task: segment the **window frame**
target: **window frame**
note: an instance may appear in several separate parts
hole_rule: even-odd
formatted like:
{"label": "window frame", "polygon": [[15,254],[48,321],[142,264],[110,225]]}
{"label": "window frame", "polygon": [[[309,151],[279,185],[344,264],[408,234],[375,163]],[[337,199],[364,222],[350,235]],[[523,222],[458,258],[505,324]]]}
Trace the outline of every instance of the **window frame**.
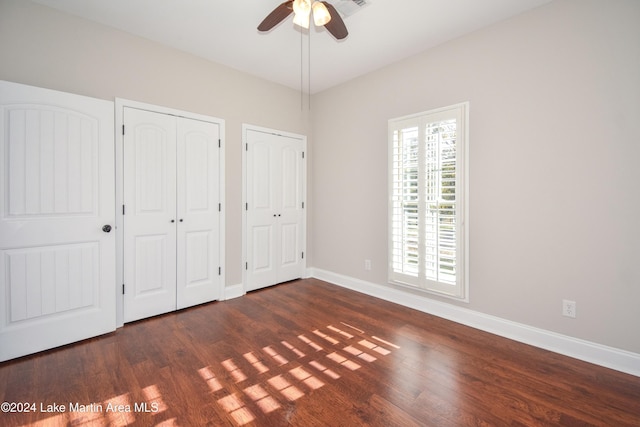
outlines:
{"label": "window frame", "polygon": [[[388,120],[388,284],[406,287],[423,292],[454,299],[458,301],[469,302],[469,259],[468,204],[469,192],[469,101]],[[426,238],[424,229],[426,202],[425,178],[426,148],[425,128],[430,123],[439,122],[451,118],[456,118],[456,178],[455,193],[456,213],[455,217],[456,229],[455,237],[456,245],[456,280],[454,285],[427,279],[424,266],[426,262],[425,253]],[[418,219],[419,270],[417,276],[394,271],[394,238],[393,231],[394,209],[394,132],[412,127],[418,127]]]}

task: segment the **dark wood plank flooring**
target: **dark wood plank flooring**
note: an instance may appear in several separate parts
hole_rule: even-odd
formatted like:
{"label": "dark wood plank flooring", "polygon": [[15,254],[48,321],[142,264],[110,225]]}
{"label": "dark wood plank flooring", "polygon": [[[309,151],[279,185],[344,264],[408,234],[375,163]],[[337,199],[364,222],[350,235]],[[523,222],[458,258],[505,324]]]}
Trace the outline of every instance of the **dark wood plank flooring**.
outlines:
{"label": "dark wood plank flooring", "polygon": [[247,425],[270,426],[551,426],[640,426],[640,378],[603,368],[532,347],[312,279],[305,279],[257,291],[231,301],[217,302],[129,324],[114,333],[58,349],[0,364],[0,402],[36,405],[34,412],[0,413],[0,426],[37,425],[226,426]]}

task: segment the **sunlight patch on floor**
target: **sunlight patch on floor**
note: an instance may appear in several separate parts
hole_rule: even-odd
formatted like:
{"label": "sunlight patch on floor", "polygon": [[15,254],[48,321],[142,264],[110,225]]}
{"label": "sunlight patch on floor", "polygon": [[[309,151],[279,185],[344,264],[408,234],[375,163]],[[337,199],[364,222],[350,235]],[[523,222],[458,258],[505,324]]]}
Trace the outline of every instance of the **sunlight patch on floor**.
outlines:
{"label": "sunlight patch on floor", "polygon": [[376,360],[378,360],[373,356],[368,354],[352,346],[348,346],[343,348],[343,350],[366,361],[370,363]]}
{"label": "sunlight patch on floor", "polygon": [[[230,358],[218,363],[228,374],[221,370],[221,378],[215,376],[215,366],[210,365],[200,368],[197,372],[212,393],[219,394],[213,399],[239,427],[256,421],[256,413],[270,414],[305,396],[325,387],[327,382],[341,380],[340,370],[344,368],[354,372],[361,368],[363,362],[374,363],[379,357],[388,355],[399,346],[374,335],[367,335],[364,330],[341,321],[340,326],[328,325],[324,328],[310,329],[309,332],[333,345],[342,345],[340,350],[327,350],[303,334],[297,335],[302,348],[310,348],[314,351],[308,356],[299,348],[284,340],[262,348],[267,357],[258,351],[246,351],[239,359]],[[134,402],[128,392],[95,404],[88,404],[100,409],[64,413],[33,423],[35,427],[66,426],[130,426],[136,423],[135,411],[106,411],[107,406],[114,408],[151,408],[155,414],[170,410],[164,400],[159,385],[153,384],[139,390],[146,402]],[[259,377],[255,384],[240,389],[224,382],[232,381],[236,384]],[[152,423],[156,426],[167,427],[178,425],[176,417]],[[251,370],[250,364],[256,370],[252,377],[247,376],[241,368]],[[271,370],[278,370],[269,377],[263,375]],[[313,354],[321,351],[322,356]]]}
{"label": "sunlight patch on floor", "polygon": [[255,420],[255,416],[253,414],[235,394],[233,394],[222,398],[217,401],[220,406],[228,413],[232,416],[235,421],[240,425],[244,425]]}
{"label": "sunlight patch on floor", "polygon": [[304,396],[304,393],[299,389],[290,383],[283,377],[280,374],[267,380],[270,385],[281,393],[284,397],[290,401],[294,401]]}
{"label": "sunlight patch on floor", "polygon": [[353,371],[358,369],[362,366],[358,364],[345,357],[344,357],[336,352],[335,352],[328,354],[326,357],[337,363]]}
{"label": "sunlight patch on floor", "polygon": [[168,420],[165,420],[156,424],[155,423],[155,427],[177,427],[181,424],[178,424],[176,418],[172,418]]}
{"label": "sunlight patch on floor", "polygon": [[227,370],[234,379],[236,383],[242,382],[248,378],[237,366],[232,359],[227,359],[221,363],[223,367]]}
{"label": "sunlight patch on floor", "polygon": [[340,322],[341,324],[358,332],[362,334],[366,333],[362,330],[344,322]]}
{"label": "sunlight patch on floor", "polygon": [[262,363],[252,352],[248,352],[243,355],[244,358],[257,370],[259,374],[265,373],[265,372],[269,371],[269,368]]}
{"label": "sunlight patch on floor", "polygon": [[147,403],[151,404],[151,408],[158,413],[165,411],[167,407],[162,398],[162,396],[156,385],[153,385],[146,387],[142,390],[145,397]]}
{"label": "sunlight patch on floor", "polygon": [[198,370],[199,375],[203,378],[212,392],[216,392],[222,389],[222,386],[219,380],[215,376],[209,367],[205,367]]}
{"label": "sunlight patch on floor", "polygon": [[[133,402],[127,392],[100,402],[85,403],[71,402],[65,405],[66,412],[28,424],[32,427],[83,426],[100,427],[105,426],[125,427],[136,423],[136,413],[149,413],[153,414],[160,413],[168,409],[157,385],[151,385],[140,390],[145,398],[144,402]],[[175,418],[153,425],[167,427],[175,425]]]}
{"label": "sunlight patch on floor", "polygon": [[371,350],[383,355],[387,355],[391,352],[390,351],[371,342],[365,339],[362,340],[357,343]]}
{"label": "sunlight patch on floor", "polygon": [[335,380],[340,378],[340,375],[336,373],[332,370],[321,364],[320,362],[316,361],[313,361],[309,362],[309,366],[310,365],[319,371],[326,375]]}
{"label": "sunlight patch on floor", "polygon": [[305,336],[306,335],[299,335],[298,338],[302,341],[310,346],[317,351],[320,351],[324,349],[319,345]]}
{"label": "sunlight patch on floor", "polygon": [[261,385],[255,385],[244,389],[245,394],[254,401],[259,408],[266,414],[271,412],[280,408],[281,406]]}
{"label": "sunlight patch on floor", "polygon": [[305,370],[301,367],[297,367],[289,371],[290,374],[313,390],[318,389],[325,385],[323,382]]}
{"label": "sunlight patch on floor", "polygon": [[[69,424],[75,426],[104,426],[108,425],[108,421],[104,419],[104,415],[103,411],[92,411],[88,412],[69,412],[69,418],[68,416],[69,423],[65,422],[59,425],[65,425]],[[49,426],[53,425],[57,425],[55,422],[51,424],[42,424],[43,426],[45,425]],[[63,416],[61,413],[58,417]]]}
{"label": "sunlight patch on floor", "polygon": [[312,331],[315,335],[319,336],[329,342],[334,345],[339,343],[340,342],[336,339],[316,329],[317,330]]}
{"label": "sunlight patch on floor", "polygon": [[280,367],[281,366],[288,363],[289,361],[281,355],[275,350],[270,346],[268,346],[263,348],[263,351],[273,358],[276,363],[278,363]]}
{"label": "sunlight patch on floor", "polygon": [[[69,423],[69,417],[65,414],[61,414],[40,420],[28,425],[34,427],[49,427],[66,426],[71,423]],[[85,422],[78,424],[71,424],[74,425],[86,425],[107,426],[106,421],[99,419],[95,421],[99,424],[88,424]],[[27,427],[25,424],[23,427]]]}
{"label": "sunlight patch on floor", "polygon": [[107,412],[108,417],[110,426],[116,426],[116,427],[129,425],[136,421],[133,412],[119,411],[120,408],[130,408],[132,407],[131,403],[129,399],[128,393],[125,393],[108,400],[105,403],[116,409],[115,411],[111,412]]}
{"label": "sunlight patch on floor", "polygon": [[281,341],[281,342],[286,348],[295,353],[298,357],[299,358],[301,358],[305,356],[305,353],[302,352],[292,345],[285,341]]}
{"label": "sunlight patch on floor", "polygon": [[338,328],[331,325],[330,324],[327,328],[342,335],[348,339],[354,338],[352,337],[354,336]]}
{"label": "sunlight patch on floor", "polygon": [[[288,403],[305,397],[305,388],[311,393],[322,388],[327,384],[317,376],[326,376],[325,380],[339,380],[341,375],[316,359],[300,362],[309,364],[302,366],[291,366],[288,357],[296,356],[298,360],[307,357],[306,353],[285,340],[262,348],[268,359],[250,350],[243,354],[243,358],[256,369],[258,375],[290,365],[290,369],[261,380],[242,389],[242,393],[231,393],[217,400],[218,405],[229,414],[238,425],[243,425],[257,420],[251,410],[258,410],[266,414],[279,410]],[[341,327],[329,325],[324,328],[335,336],[329,335],[319,328],[309,330],[312,334],[323,339],[333,345],[340,345],[342,340],[344,347],[339,351],[326,352],[324,348],[303,334],[297,335],[298,339],[316,352],[322,351],[329,361],[351,371],[356,371],[363,366],[354,360],[372,363],[379,359],[371,353],[384,356],[392,353],[388,348],[401,348],[375,336],[368,337],[363,330],[340,321]],[[225,389],[223,378],[218,380],[209,366],[197,371],[213,393]],[[249,379],[231,357],[220,363],[236,383]],[[154,401],[155,392],[147,395],[148,401]],[[358,335],[359,342],[352,341],[349,345],[346,340],[351,340]],[[231,386],[230,390],[234,390],[236,386]]]}
{"label": "sunlight patch on floor", "polygon": [[392,343],[375,336],[372,336],[372,338],[385,344],[395,348],[396,349],[400,349],[401,347],[396,345]]}

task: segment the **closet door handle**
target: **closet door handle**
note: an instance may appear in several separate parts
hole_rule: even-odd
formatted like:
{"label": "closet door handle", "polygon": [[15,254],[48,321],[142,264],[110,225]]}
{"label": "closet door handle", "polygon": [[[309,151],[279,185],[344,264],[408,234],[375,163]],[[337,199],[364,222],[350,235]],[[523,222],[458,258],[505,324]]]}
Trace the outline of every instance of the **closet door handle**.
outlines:
{"label": "closet door handle", "polygon": [[106,233],[109,233],[111,231],[112,227],[108,224],[102,227],[102,231]]}
{"label": "closet door handle", "polygon": [[175,223],[175,219],[171,219],[170,223],[171,221],[171,223]]}

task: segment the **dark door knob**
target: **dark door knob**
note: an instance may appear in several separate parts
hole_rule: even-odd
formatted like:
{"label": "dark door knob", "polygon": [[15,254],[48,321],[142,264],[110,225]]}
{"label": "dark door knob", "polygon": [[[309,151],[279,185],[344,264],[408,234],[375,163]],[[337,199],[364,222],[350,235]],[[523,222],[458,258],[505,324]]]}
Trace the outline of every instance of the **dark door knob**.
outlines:
{"label": "dark door knob", "polygon": [[111,226],[107,224],[102,227],[102,231],[106,233],[109,233],[111,230]]}

